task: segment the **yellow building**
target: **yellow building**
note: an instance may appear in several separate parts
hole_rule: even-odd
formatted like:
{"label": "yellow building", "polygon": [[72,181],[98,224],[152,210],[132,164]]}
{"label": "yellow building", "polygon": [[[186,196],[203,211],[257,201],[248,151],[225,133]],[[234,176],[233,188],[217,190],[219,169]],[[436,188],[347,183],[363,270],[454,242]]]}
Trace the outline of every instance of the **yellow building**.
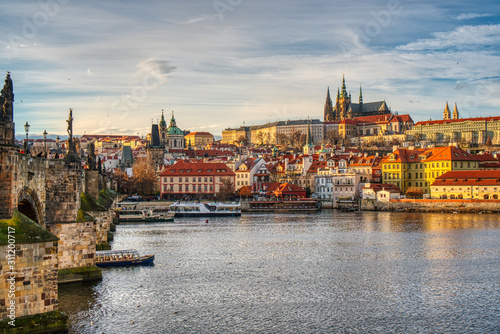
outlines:
{"label": "yellow building", "polygon": [[195,148],[199,147],[203,147],[213,142],[215,140],[214,139],[213,135],[207,132],[191,132],[185,136],[185,146]]}
{"label": "yellow building", "polygon": [[456,103],[452,114],[447,102],[443,115],[443,120],[433,120],[419,122],[413,125],[411,129],[406,132],[408,137],[420,140],[432,141],[436,143],[448,143],[459,142],[469,144],[486,144],[489,138],[493,144],[500,144],[500,117],[497,117],[459,118],[459,113]]}
{"label": "yellow building", "polygon": [[500,196],[500,171],[451,171],[440,176],[432,183],[431,190],[431,198],[452,199],[477,199],[490,200],[488,199],[498,200]]}
{"label": "yellow building", "polygon": [[479,170],[479,162],[476,156],[472,155],[461,149],[453,146],[411,150],[405,149],[400,149],[383,158],[381,162],[382,170],[382,182],[396,185],[400,188],[402,192],[406,192],[409,188],[416,188],[421,189],[423,194],[430,195],[430,185],[440,176],[449,171],[472,170]]}
{"label": "yellow building", "polygon": [[239,143],[244,139],[246,139],[249,143],[250,139],[250,131],[249,127],[242,127],[238,128],[234,128],[234,129],[229,128],[222,131],[222,138],[221,143],[226,144],[232,144]]}

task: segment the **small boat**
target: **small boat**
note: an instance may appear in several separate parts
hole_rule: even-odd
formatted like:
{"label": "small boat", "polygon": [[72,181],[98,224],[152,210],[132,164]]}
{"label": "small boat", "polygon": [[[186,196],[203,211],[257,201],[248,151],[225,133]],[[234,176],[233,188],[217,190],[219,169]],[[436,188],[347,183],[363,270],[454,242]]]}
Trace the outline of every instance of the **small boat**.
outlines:
{"label": "small boat", "polygon": [[116,215],[118,219],[118,223],[127,222],[160,222],[173,221],[175,215],[169,212],[167,213],[154,213],[152,209],[124,209],[122,210],[117,210]]}
{"label": "small boat", "polygon": [[96,266],[100,267],[115,266],[140,265],[154,264],[154,255],[150,255],[140,256],[137,250],[132,249],[130,250],[116,250],[100,251],[96,251]]}
{"label": "small boat", "polygon": [[186,203],[176,202],[170,206],[170,213],[174,213],[176,217],[195,217],[218,216],[241,216],[241,207],[239,203],[210,203],[206,202]]}

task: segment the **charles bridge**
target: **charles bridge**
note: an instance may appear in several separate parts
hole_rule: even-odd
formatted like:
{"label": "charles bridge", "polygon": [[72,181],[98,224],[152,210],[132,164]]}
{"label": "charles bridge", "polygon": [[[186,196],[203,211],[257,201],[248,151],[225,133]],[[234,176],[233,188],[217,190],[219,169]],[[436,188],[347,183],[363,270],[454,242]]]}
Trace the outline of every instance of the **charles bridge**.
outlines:
{"label": "charles bridge", "polygon": [[[71,108],[68,123],[68,150],[63,158],[51,159],[41,156],[33,156],[15,145],[15,128],[13,120],[13,108],[14,96],[10,74],[8,74],[0,96],[0,278],[0,333],[14,329],[9,322],[14,316],[17,329],[25,323],[30,323],[29,332],[45,332],[44,321],[34,325],[31,317],[57,319],[49,323],[61,324],[58,330],[66,326],[66,317],[58,311],[57,285],[66,282],[97,279],[102,278],[100,269],[95,266],[95,253],[98,245],[106,245],[112,221],[112,209],[114,192],[106,188],[106,179],[97,166],[93,152],[87,158],[87,168],[82,168],[81,160],[76,150],[72,132],[73,118]],[[15,273],[15,282],[12,288],[8,280]],[[9,252],[14,246],[15,258],[9,257]],[[8,293],[15,286],[15,298]],[[11,230],[14,239],[9,239]]]}

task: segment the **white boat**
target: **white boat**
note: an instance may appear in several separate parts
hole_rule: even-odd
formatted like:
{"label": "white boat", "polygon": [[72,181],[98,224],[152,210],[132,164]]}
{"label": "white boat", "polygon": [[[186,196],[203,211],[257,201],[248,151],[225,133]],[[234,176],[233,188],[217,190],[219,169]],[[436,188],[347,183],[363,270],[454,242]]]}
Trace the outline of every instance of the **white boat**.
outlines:
{"label": "white boat", "polygon": [[239,203],[210,203],[206,202],[186,203],[176,202],[170,205],[170,212],[175,213],[175,217],[193,217],[216,216],[241,216],[241,207]]}
{"label": "white boat", "polygon": [[174,214],[172,213],[160,214],[154,213],[152,209],[124,209],[122,210],[116,210],[116,215],[119,223],[124,222],[157,222],[174,221]]}

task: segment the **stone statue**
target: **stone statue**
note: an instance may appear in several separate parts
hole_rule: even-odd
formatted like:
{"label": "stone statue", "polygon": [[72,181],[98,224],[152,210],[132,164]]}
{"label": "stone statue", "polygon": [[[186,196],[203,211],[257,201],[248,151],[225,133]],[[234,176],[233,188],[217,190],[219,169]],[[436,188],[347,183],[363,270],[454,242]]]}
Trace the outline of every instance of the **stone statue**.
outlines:
{"label": "stone statue", "polygon": [[76,143],[74,138],[73,137],[73,123],[72,110],[70,107],[70,112],[68,120],[67,119],[68,126],[67,130],[69,135],[68,140],[68,151],[65,157],[65,161],[67,166],[71,166],[77,168],[81,168],[80,161],[81,161],[76,148]]}
{"label": "stone statue", "polygon": [[14,100],[13,85],[12,80],[10,76],[10,72],[7,72],[7,76],[5,80],[5,84],[2,90],[1,91],[1,100],[3,100],[2,107],[2,117],[4,121],[11,121],[13,118],[13,104]]}

